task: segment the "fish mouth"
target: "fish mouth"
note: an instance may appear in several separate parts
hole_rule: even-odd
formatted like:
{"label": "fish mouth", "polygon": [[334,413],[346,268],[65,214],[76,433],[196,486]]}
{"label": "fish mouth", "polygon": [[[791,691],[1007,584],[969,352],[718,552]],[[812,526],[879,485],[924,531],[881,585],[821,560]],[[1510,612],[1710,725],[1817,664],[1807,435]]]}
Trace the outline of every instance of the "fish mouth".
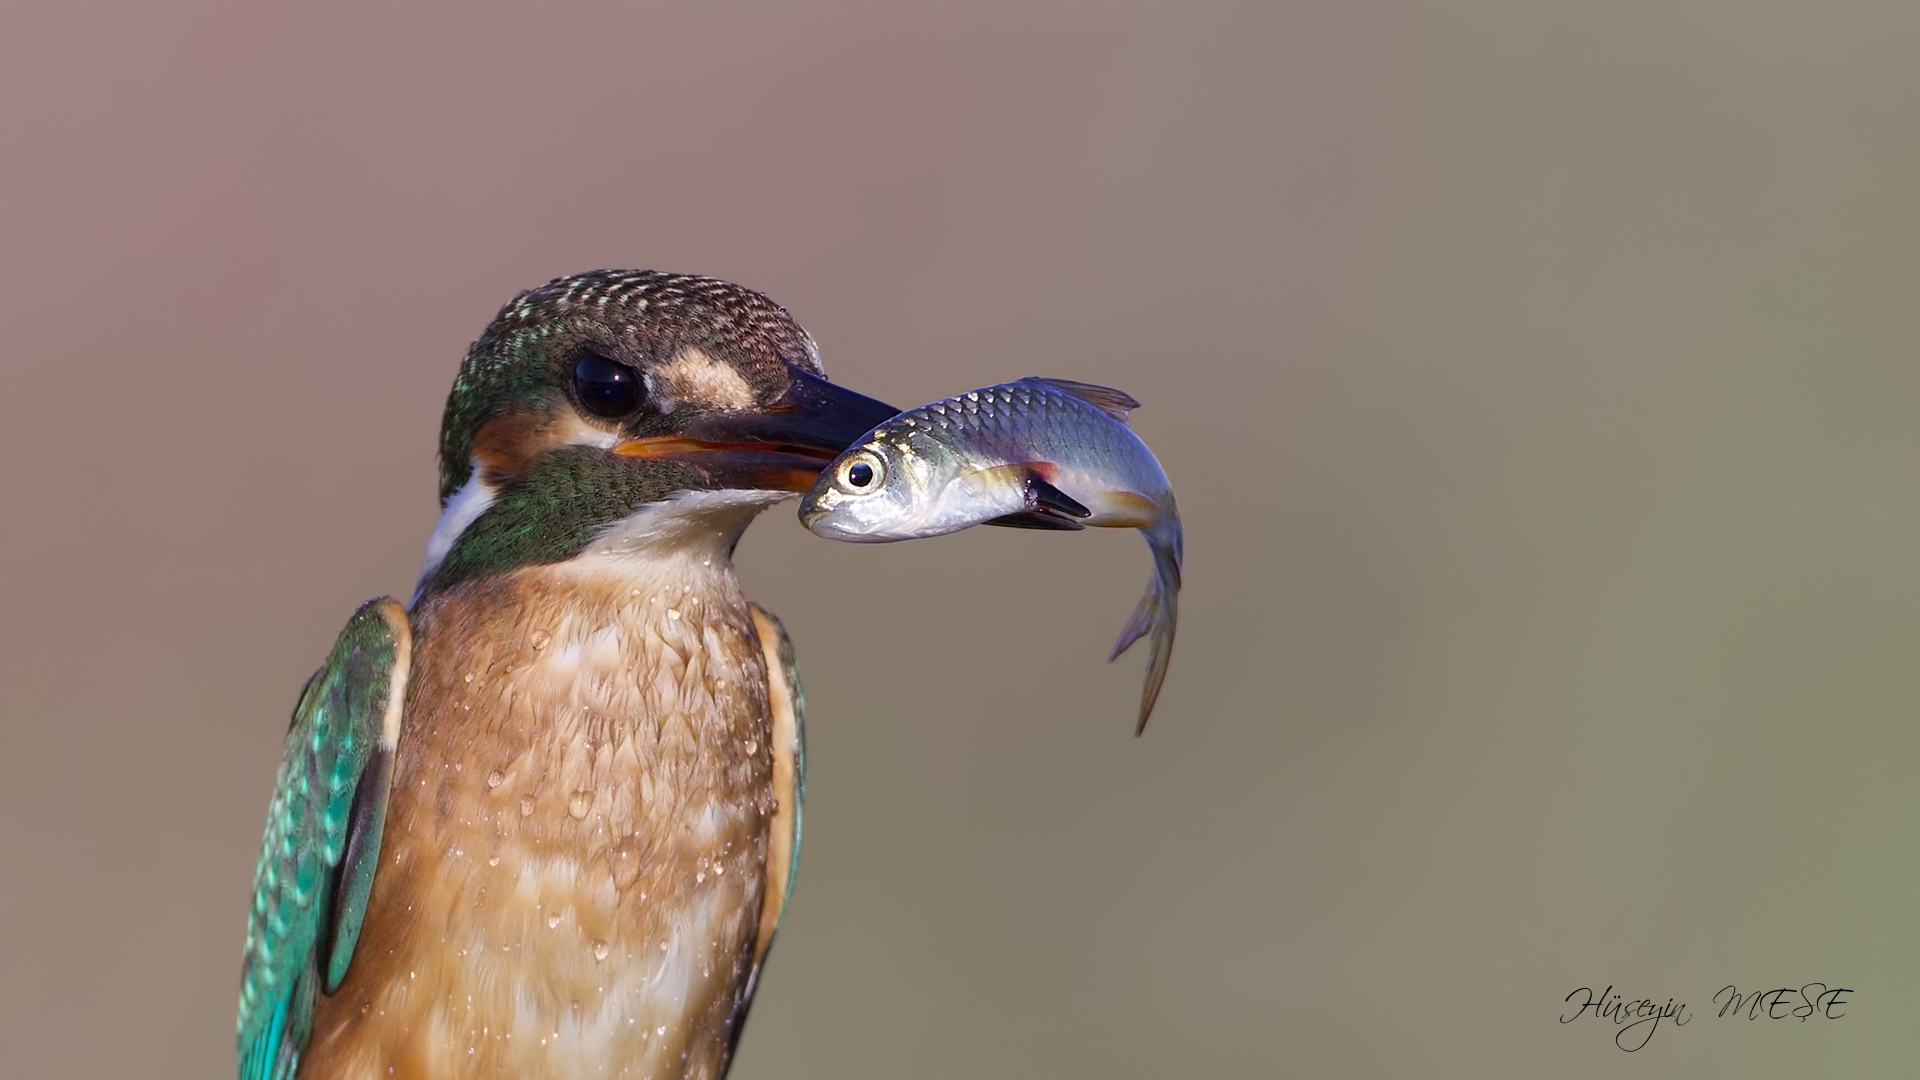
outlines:
{"label": "fish mouth", "polygon": [[836,519],[829,509],[814,507],[803,509],[800,515],[801,522],[807,529],[823,539],[857,543],[887,543],[909,538],[904,536],[884,535],[875,535],[870,531],[863,531],[843,520]]}
{"label": "fish mouth", "polygon": [[916,538],[920,535],[909,529],[897,531],[884,522],[869,520],[858,511],[859,499],[847,501],[831,488],[832,480],[823,474],[801,501],[798,516],[804,527],[823,539],[866,544],[889,543]]}
{"label": "fish mouth", "polygon": [[790,384],[784,394],[765,407],[700,417],[680,432],[622,440],[611,449],[620,456],[681,462],[704,474],[712,487],[779,491],[797,494],[808,491],[826,466],[875,427],[897,415],[900,410],[789,364]]}
{"label": "fish mouth", "polygon": [[804,527],[828,538],[840,538],[842,531],[829,523],[823,531],[819,524],[831,516],[831,510],[810,500],[803,500],[798,516]]}

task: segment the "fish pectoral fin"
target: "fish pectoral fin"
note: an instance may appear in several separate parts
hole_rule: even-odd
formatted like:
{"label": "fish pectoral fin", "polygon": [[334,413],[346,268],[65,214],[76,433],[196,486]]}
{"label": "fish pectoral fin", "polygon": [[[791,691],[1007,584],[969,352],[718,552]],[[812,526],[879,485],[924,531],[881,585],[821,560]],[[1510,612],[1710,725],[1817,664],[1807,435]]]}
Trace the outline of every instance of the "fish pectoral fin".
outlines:
{"label": "fish pectoral fin", "polygon": [[997,526],[1041,530],[1066,531],[1084,530],[1085,526],[1077,520],[1044,512],[1025,511],[987,520],[984,524]]}
{"label": "fish pectoral fin", "polygon": [[985,524],[1007,527],[1060,531],[1075,531],[1085,527],[1079,520],[1093,515],[1090,509],[1053,485],[1049,479],[1057,471],[1052,463],[1040,461],[995,466],[978,472],[975,480],[984,484],[1018,484],[1023,496],[1026,509],[987,520]]}
{"label": "fish pectoral fin", "polygon": [[1140,406],[1139,402],[1124,392],[1114,388],[1058,378],[1034,376],[1037,380],[1088,402],[1123,424],[1127,422],[1130,411]]}
{"label": "fish pectoral fin", "polygon": [[1028,511],[1082,519],[1092,516],[1092,510],[1051,484],[1047,476],[1053,472],[1052,466],[1040,462],[1027,465],[1023,486]]}

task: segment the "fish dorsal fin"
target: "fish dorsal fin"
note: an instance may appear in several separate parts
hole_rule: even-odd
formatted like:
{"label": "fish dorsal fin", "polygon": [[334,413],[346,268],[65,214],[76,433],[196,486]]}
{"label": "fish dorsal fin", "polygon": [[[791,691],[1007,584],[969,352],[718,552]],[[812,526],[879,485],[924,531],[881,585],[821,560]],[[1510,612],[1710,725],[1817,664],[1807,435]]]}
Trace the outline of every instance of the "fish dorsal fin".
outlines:
{"label": "fish dorsal fin", "polygon": [[1112,388],[1065,379],[1035,376],[1035,379],[1092,404],[1125,425],[1131,410],[1140,407],[1140,403],[1125,392]]}

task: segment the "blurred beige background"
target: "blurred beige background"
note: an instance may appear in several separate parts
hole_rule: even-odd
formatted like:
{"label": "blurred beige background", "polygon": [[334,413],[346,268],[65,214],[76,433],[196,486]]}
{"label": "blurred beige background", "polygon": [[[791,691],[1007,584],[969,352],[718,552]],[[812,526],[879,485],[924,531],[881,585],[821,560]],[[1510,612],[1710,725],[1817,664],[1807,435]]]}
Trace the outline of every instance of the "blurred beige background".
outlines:
{"label": "blurred beige background", "polygon": [[[368,595],[407,592],[435,512],[432,451],[445,393],[463,348],[514,291],[582,268],[645,266],[712,273],[768,291],[814,331],[835,378],[904,406],[1030,372],[1118,384],[1147,403],[1135,419],[1176,482],[1190,537],[1181,644],[1153,726],[1129,738],[1142,658],[1101,662],[1149,572],[1138,537],[986,531],[875,549],[821,542],[777,510],[742,545],[749,590],[784,617],[802,653],[812,713],[804,867],[735,1072],[737,1077],[1857,1077],[1910,1075],[1920,1047],[1920,785],[1920,301],[1920,7],[1910,4],[1110,4],[70,5],[11,3],[0,17],[0,449],[5,465],[0,681],[0,1076],[229,1076],[234,988],[257,838],[291,701],[347,614]],[[1603,987],[1687,1003],[1693,1021],[1626,1055],[1600,1020],[1558,1024],[1569,991]],[[1713,993],[1820,982],[1855,990],[1838,1021],[1716,1019]]]}

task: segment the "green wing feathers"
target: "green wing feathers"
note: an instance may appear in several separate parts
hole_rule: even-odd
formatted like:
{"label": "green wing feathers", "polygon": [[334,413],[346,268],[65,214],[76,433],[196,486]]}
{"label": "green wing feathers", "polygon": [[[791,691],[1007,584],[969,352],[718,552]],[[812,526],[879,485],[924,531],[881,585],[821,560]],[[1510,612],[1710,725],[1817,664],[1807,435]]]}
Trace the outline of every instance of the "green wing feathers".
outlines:
{"label": "green wing feathers", "polygon": [[264,833],[248,927],[237,1021],[240,1080],[288,1080],[307,1041],[316,997],[339,986],[351,960],[377,863],[390,774],[411,654],[411,636],[405,608],[389,597],[364,604],[347,623],[322,669],[309,681],[294,712]]}

